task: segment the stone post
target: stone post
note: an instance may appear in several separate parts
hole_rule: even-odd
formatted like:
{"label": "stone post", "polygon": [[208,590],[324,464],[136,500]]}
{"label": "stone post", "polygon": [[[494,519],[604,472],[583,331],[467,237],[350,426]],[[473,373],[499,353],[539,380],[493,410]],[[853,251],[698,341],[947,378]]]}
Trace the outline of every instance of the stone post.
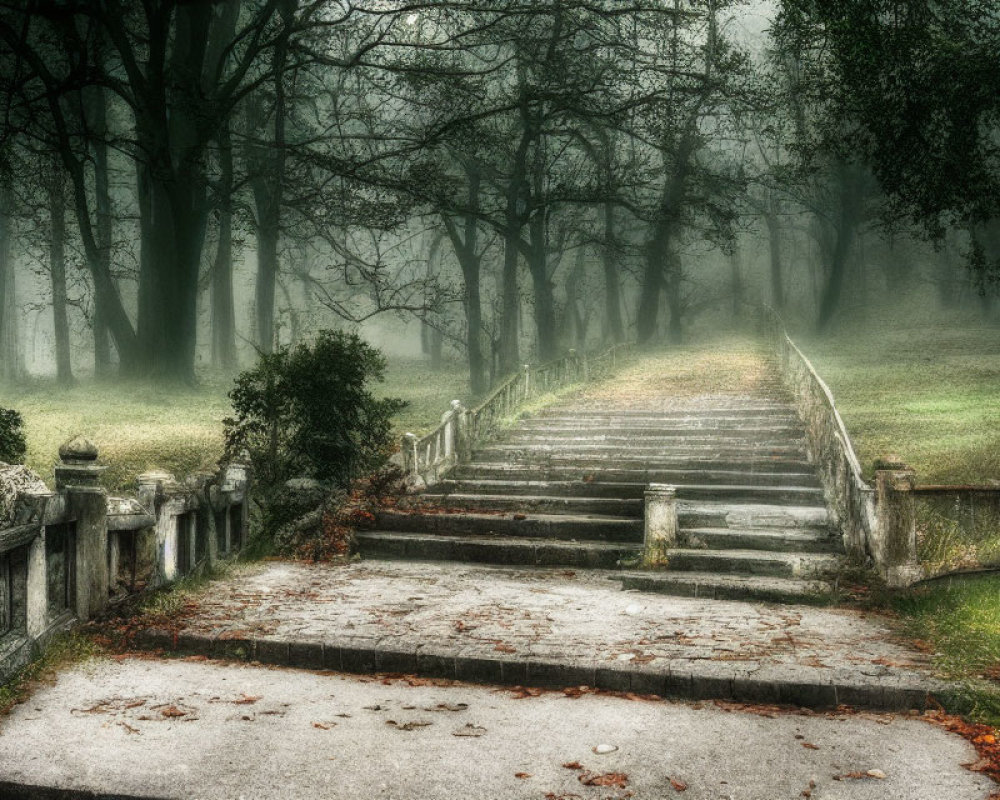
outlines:
{"label": "stone post", "polygon": [[406,433],[402,438],[402,449],[404,464],[404,471],[409,475],[419,475],[418,465],[417,438],[414,433]]}
{"label": "stone post", "polygon": [[139,502],[157,518],[154,527],[155,573],[152,581],[153,585],[159,585],[178,578],[178,547],[175,517],[164,512],[168,488],[176,487],[176,481],[170,473],[158,470],[154,470],[141,474],[137,479]]}
{"label": "stone post", "polygon": [[912,491],[915,484],[915,472],[897,456],[889,456],[876,461],[875,468],[876,500],[876,518],[875,535],[871,544],[871,553],[877,570],[891,587],[903,587],[910,585],[923,575],[917,559],[915,505]]}
{"label": "stone post", "polygon": [[107,469],[96,464],[98,449],[92,442],[81,436],[77,436],[62,445],[59,449],[60,462],[55,468],[56,490],[66,494],[67,518],[75,522],[75,615],[82,620],[93,617],[106,607],[109,593],[107,508],[107,493],[99,484],[100,475]]}
{"label": "stone post", "polygon": [[531,385],[530,364],[523,364],[523,383],[524,387],[523,394],[523,399],[526,400],[530,395]]}
{"label": "stone post", "polygon": [[467,411],[460,400],[456,399],[451,402],[454,424],[455,447],[457,462],[469,461],[471,447],[470,447],[468,427]]}
{"label": "stone post", "polygon": [[669,550],[677,544],[678,521],[676,503],[676,487],[665,484],[650,484],[645,491],[645,511],[643,565],[647,567],[666,567],[669,561]]}

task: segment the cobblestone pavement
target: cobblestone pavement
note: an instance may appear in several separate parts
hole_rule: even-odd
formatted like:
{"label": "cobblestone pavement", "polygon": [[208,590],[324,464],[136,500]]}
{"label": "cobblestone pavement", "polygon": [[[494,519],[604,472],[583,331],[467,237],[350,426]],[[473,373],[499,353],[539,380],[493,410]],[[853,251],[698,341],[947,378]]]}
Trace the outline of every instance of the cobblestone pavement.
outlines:
{"label": "cobblestone pavement", "polygon": [[[301,666],[325,666],[366,672],[364,664],[338,663],[333,655],[324,657],[313,645],[354,652],[391,653],[392,663],[368,661],[369,668],[405,672],[418,670],[420,658],[476,660],[488,674],[465,677],[490,680],[489,664],[508,665],[500,683],[515,683],[531,665],[548,665],[553,685],[605,671],[605,688],[639,689],[635,675],[649,675],[643,686],[653,692],[691,696],[679,682],[703,679],[732,683],[746,679],[762,685],[770,683],[868,689],[865,700],[824,694],[811,705],[850,703],[879,707],[878,694],[900,689],[919,693],[944,689],[929,676],[928,657],[897,641],[879,617],[841,609],[692,599],[621,591],[607,573],[560,570],[521,570],[452,564],[397,562],[361,562],[342,567],[271,562],[257,570],[214,583],[178,618],[179,631],[152,637],[152,645],[202,643],[193,649],[220,654],[242,642],[257,649],[246,657]],[[616,674],[631,674],[631,683],[609,684]],[[885,707],[905,707],[886,693]],[[673,683],[658,683],[666,676],[674,676]],[[792,697],[753,698],[795,701]]]}

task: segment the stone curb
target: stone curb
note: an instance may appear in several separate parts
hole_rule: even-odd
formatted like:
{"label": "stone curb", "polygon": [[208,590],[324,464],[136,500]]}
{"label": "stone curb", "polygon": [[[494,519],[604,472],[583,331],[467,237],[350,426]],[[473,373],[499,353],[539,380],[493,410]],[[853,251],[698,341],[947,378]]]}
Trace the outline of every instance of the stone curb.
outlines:
{"label": "stone curb", "polygon": [[407,674],[472,683],[554,689],[582,686],[683,700],[710,700],[794,706],[820,710],[844,705],[859,709],[893,712],[938,708],[938,701],[945,704],[956,687],[937,680],[914,681],[904,676],[889,676],[865,682],[835,675],[825,682],[816,681],[805,667],[772,668],[768,677],[721,662],[675,660],[667,663],[667,668],[579,661],[575,662],[499,654],[492,656],[478,650],[457,652],[409,642],[363,639],[322,642],[263,637],[246,638],[186,632],[177,635],[165,630],[147,629],[135,640],[138,648],[279,666],[360,674]]}

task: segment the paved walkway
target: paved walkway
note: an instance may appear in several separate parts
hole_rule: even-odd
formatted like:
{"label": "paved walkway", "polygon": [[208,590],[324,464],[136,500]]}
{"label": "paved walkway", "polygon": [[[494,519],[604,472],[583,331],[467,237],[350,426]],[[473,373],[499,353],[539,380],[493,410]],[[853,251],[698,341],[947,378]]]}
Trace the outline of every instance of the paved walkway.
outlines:
{"label": "paved walkway", "polygon": [[[511,799],[608,800],[678,798],[685,800],[885,800],[987,800],[992,782],[959,766],[976,760],[975,750],[964,741],[922,721],[898,716],[800,715],[730,711],[709,704],[702,708],[587,694],[573,699],[560,693],[531,694],[466,686],[436,686],[418,681],[382,681],[290,670],[127,659],[120,662],[100,660],[69,671],[0,723],[0,797],[6,799],[100,796],[215,800],[393,798],[398,800]],[[24,783],[71,790],[71,794],[31,794]]]}
{"label": "paved walkway", "polygon": [[139,640],[144,646],[303,667],[411,673],[492,683],[561,686],[583,685],[680,697],[707,697],[824,707],[844,704],[893,709],[923,707],[927,693],[946,690],[929,675],[926,656],[895,640],[880,619],[849,610],[694,599],[621,591],[608,572],[525,570],[438,563],[364,562],[342,567],[271,562],[256,572],[214,583],[165,630],[146,631]]}

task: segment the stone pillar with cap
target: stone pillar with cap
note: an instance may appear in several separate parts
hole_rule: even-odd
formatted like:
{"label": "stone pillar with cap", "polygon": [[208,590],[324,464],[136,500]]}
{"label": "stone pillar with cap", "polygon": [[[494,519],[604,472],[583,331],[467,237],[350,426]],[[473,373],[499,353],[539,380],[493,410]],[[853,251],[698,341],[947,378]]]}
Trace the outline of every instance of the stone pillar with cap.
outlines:
{"label": "stone pillar with cap", "polygon": [[644,494],[645,504],[643,566],[648,567],[666,567],[669,561],[669,551],[677,544],[678,521],[676,503],[676,487],[672,485],[654,483],[647,487]]}
{"label": "stone pillar with cap", "polygon": [[79,619],[88,619],[101,612],[107,605],[109,592],[107,508],[107,492],[100,484],[100,478],[106,468],[97,464],[98,450],[93,442],[82,436],[76,436],[59,447],[60,462],[54,468],[56,489],[66,497],[66,518],[75,524],[75,593],[74,612]]}
{"label": "stone pillar with cap", "polygon": [[922,577],[916,549],[916,520],[913,490],[916,480],[914,471],[899,456],[891,455],[875,461],[876,519],[875,533],[870,544],[871,554],[877,570],[891,587],[906,587]]}

